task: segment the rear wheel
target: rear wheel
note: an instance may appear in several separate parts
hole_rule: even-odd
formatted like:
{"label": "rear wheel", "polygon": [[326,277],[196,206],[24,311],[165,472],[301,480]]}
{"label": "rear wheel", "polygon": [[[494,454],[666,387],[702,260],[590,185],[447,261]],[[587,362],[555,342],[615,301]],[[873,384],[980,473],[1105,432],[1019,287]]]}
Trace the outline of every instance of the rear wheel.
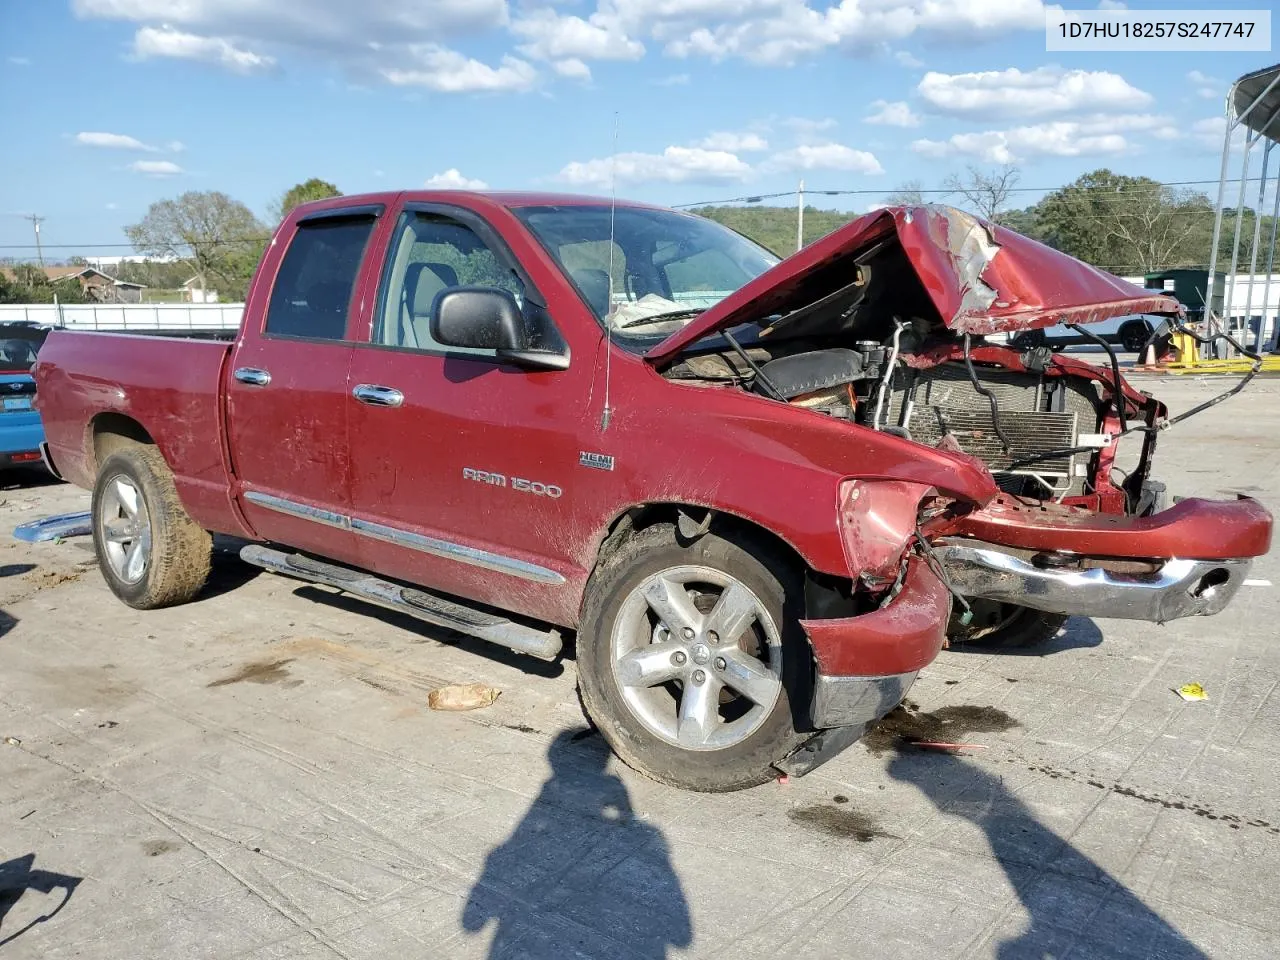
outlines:
{"label": "rear wheel", "polygon": [[654,779],[686,789],[715,792],[746,788],[778,776],[774,766],[813,734],[798,731],[791,706],[807,708],[812,669],[794,606],[800,595],[797,579],[766,550],[750,548],[710,533],[691,543],[679,543],[671,525],[656,525],[629,538],[598,570],[590,585],[578,646],[579,684],[585,710],[619,756],[631,766]]}
{"label": "rear wheel", "polygon": [[106,458],[99,471],[92,498],[93,539],[99,566],[110,589],[123,602],[141,610],[180,604],[194,598],[203,587],[210,573],[212,546],[210,535],[191,519],[180,502],[169,468],[155,447],[140,444],[122,449]]}
{"label": "rear wheel", "polygon": [[1144,347],[1150,335],[1150,331],[1144,322],[1131,322],[1120,329],[1121,344],[1127,352],[1138,352]]}

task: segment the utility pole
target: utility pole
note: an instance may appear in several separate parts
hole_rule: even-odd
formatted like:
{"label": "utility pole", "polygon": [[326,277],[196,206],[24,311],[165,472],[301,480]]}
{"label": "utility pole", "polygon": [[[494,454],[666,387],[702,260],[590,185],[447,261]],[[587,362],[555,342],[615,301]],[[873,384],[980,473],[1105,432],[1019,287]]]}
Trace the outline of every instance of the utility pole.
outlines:
{"label": "utility pole", "polygon": [[46,218],[33,214],[24,217],[24,219],[30,220],[33,224],[38,260],[40,267],[44,266],[41,244],[40,231],[40,225]]}
{"label": "utility pole", "polygon": [[797,240],[797,253],[804,247],[804,180],[800,179],[797,195],[798,207]]}

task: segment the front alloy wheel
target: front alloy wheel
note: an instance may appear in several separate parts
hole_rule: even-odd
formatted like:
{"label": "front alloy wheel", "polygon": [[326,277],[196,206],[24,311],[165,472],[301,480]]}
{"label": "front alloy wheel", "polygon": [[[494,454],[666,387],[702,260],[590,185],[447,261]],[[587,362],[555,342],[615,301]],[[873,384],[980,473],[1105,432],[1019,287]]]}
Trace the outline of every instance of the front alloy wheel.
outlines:
{"label": "front alloy wheel", "polygon": [[653,779],[687,789],[716,792],[745,788],[777,777],[776,765],[812,736],[808,718],[813,672],[812,658],[800,624],[803,607],[803,583],[792,558],[744,533],[734,538],[713,531],[692,540],[679,536],[673,524],[659,523],[630,534],[603,558],[588,584],[577,642],[579,689],[585,711],[622,760]]}
{"label": "front alloy wheel", "polygon": [[782,692],[780,635],[774,621],[758,597],[746,585],[727,573],[704,566],[690,565],[669,568],[647,578],[630,592],[613,624],[612,645],[614,672],[627,705],[648,731],[666,742],[690,750],[714,750],[738,745],[756,731],[775,707]]}

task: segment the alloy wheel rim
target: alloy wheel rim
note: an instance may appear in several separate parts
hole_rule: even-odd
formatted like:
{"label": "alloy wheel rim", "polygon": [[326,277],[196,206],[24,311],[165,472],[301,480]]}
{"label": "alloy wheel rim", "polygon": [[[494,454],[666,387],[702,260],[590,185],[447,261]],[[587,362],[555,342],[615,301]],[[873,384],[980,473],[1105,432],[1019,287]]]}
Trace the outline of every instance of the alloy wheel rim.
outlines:
{"label": "alloy wheel rim", "polygon": [[693,751],[721,750],[742,742],[756,731],[773,710],[782,694],[782,645],[777,623],[754,592],[726,572],[698,564],[668,568],[648,577],[627,595],[614,622],[611,639],[612,669],[625,703],[647,730],[669,744]]}
{"label": "alloy wheel rim", "polygon": [[120,475],[111,479],[106,486],[101,497],[98,521],[98,529],[106,560],[113,574],[122,581],[131,585],[139,582],[147,573],[152,543],[152,535],[149,514],[145,500],[136,484],[126,476]]}

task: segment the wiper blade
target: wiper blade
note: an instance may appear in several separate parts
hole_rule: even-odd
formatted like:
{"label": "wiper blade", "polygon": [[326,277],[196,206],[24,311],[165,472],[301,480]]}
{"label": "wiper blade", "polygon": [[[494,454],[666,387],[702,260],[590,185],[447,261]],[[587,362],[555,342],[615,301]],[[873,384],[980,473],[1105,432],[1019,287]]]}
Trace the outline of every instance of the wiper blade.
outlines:
{"label": "wiper blade", "polygon": [[656,321],[673,319],[687,316],[691,317],[701,314],[707,308],[689,308],[648,315],[633,319],[621,324],[616,325],[614,329],[619,330],[644,325]]}

